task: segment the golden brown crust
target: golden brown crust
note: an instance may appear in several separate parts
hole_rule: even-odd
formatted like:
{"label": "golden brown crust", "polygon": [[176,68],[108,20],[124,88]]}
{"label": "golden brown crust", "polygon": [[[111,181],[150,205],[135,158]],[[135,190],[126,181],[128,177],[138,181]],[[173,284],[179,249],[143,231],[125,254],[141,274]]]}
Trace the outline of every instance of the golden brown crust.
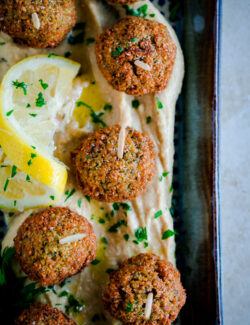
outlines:
{"label": "golden brown crust", "polygon": [[140,195],[152,178],[156,167],[156,152],[154,144],[148,135],[139,132],[128,127],[125,143],[124,151],[122,159],[118,158],[118,140],[120,129],[119,124],[101,129],[90,134],[84,139],[79,148],[72,152],[72,163],[74,167],[76,179],[84,194],[99,201],[116,202],[133,199]]}
{"label": "golden brown crust", "polygon": [[[4,18],[0,22],[0,27],[3,31],[11,36],[14,40],[23,45],[35,48],[55,47],[64,39],[76,23],[77,13],[73,0],[57,0],[53,1],[49,0],[2,0],[0,3],[0,16]],[[39,29],[35,28],[32,18],[32,13],[36,13],[39,17],[40,25]]]}
{"label": "golden brown crust", "polygon": [[76,324],[73,319],[71,319],[60,311],[60,310],[51,306],[47,304],[36,303],[24,310],[15,322],[15,325],[42,325],[76,325]]}
{"label": "golden brown crust", "polygon": [[[186,299],[186,295],[180,280],[180,273],[171,263],[161,259],[153,254],[140,254],[123,262],[118,270],[110,274],[110,282],[105,289],[103,297],[104,306],[111,314],[115,318],[121,321],[125,324],[146,325],[170,325],[176,318],[180,310],[185,303]],[[153,304],[150,319],[146,320],[145,315],[145,308],[147,297],[149,293],[153,293]]]}
{"label": "golden brown crust", "polygon": [[[96,43],[96,55],[98,66],[107,80],[116,90],[124,92],[128,94],[138,96],[160,91],[166,87],[171,75],[176,55],[176,47],[168,31],[166,26],[156,21],[137,17],[127,17],[122,19],[112,26],[99,36]],[[147,69],[140,67],[141,63],[147,66]]]}
{"label": "golden brown crust", "polygon": [[[29,279],[38,282],[44,286],[52,285],[61,283],[64,279],[78,273],[81,269],[89,264],[95,257],[97,246],[96,238],[92,226],[87,219],[68,208],[52,207],[54,208],[48,208],[41,212],[34,213],[25,220],[19,228],[17,235],[14,239],[14,244],[17,258],[23,271],[28,275]],[[78,233],[87,234],[83,239],[69,243],[61,244],[58,240]]]}

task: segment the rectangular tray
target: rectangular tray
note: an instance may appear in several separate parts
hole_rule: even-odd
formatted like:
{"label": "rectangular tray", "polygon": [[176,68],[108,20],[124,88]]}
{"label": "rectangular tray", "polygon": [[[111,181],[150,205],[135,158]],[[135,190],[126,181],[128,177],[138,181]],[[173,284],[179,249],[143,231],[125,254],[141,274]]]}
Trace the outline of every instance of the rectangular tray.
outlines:
{"label": "rectangular tray", "polygon": [[223,324],[221,290],[221,268],[220,245],[218,157],[218,127],[219,123],[218,100],[218,79],[220,16],[221,2],[214,0],[186,0],[181,2],[182,17],[176,24],[176,30],[180,39],[184,53],[186,71],[182,94],[177,105],[176,124],[176,140],[174,198],[177,202],[175,212],[175,227],[181,236],[176,236],[177,246],[177,265],[181,272],[184,286],[187,292],[187,302],[180,315],[180,324],[193,324],[206,325]]}

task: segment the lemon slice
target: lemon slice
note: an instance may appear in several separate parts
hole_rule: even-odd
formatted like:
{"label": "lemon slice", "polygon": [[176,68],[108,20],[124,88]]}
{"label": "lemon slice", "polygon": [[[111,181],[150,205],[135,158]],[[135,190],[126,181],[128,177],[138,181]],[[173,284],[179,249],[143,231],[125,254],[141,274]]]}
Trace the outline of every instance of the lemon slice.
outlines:
{"label": "lemon slice", "polygon": [[44,206],[54,203],[56,198],[54,189],[39,182],[18,168],[7,158],[2,149],[0,149],[0,208],[4,209],[13,210],[17,210],[21,211],[25,209],[30,208]]}
{"label": "lemon slice", "polygon": [[[72,82],[79,70],[80,65],[70,60],[56,56],[50,56],[40,55],[25,59],[12,67],[3,78],[0,93],[0,143],[4,152],[12,164],[35,181],[39,182],[52,190],[55,201],[59,199],[65,187],[67,176],[66,167],[53,157],[54,147],[53,137],[59,125],[57,115],[72,87]],[[31,206],[23,204],[24,209]],[[14,179],[11,179],[10,185],[10,189]],[[5,198],[8,193],[4,190]],[[49,204],[49,197],[47,197],[47,204]],[[8,167],[5,172],[10,172]],[[38,205],[44,205],[45,201]]]}

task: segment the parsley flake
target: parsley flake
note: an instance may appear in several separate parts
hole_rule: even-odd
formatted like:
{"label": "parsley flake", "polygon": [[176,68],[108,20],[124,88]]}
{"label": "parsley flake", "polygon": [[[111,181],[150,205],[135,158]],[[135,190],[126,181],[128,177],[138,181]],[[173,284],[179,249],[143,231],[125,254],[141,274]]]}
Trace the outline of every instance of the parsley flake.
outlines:
{"label": "parsley flake", "polygon": [[178,232],[173,231],[169,229],[165,231],[162,236],[162,240],[169,239],[167,238],[171,237],[178,234],[176,233]]}
{"label": "parsley flake", "polygon": [[160,210],[156,212],[154,216],[155,220],[156,219],[162,215],[162,210]]}
{"label": "parsley flake", "polygon": [[78,207],[81,208],[82,199],[80,199],[82,198],[78,199]]}
{"label": "parsley flake", "polygon": [[91,44],[95,42],[95,38],[88,38],[86,41],[86,43],[87,45]]}
{"label": "parsley flake", "polygon": [[41,107],[45,105],[46,105],[46,103],[43,96],[42,92],[39,92],[38,94],[38,98],[36,100],[36,107]]}
{"label": "parsley flake", "polygon": [[48,58],[50,58],[54,56],[58,56],[58,54],[52,52],[52,54],[51,52],[48,56]]}
{"label": "parsley flake", "polygon": [[132,107],[136,109],[139,109],[137,108],[141,105],[140,104],[139,100],[132,100]]}
{"label": "parsley flake", "polygon": [[147,231],[146,227],[142,228],[144,227],[139,227],[135,232],[135,236],[138,242],[142,242],[143,240],[147,240]]}
{"label": "parsley flake", "polygon": [[104,106],[104,110],[107,111],[111,111],[112,109],[112,105],[110,104],[105,104]]}
{"label": "parsley flake", "polygon": [[2,46],[6,44],[5,42],[0,42],[0,46]]}
{"label": "parsley flake", "polygon": [[111,52],[112,55],[117,56],[121,54],[123,52],[124,48],[122,47],[117,47],[116,50]]}
{"label": "parsley flake", "polygon": [[43,82],[42,78],[41,80],[40,78],[39,81],[41,85],[44,90],[48,88],[48,84]]}
{"label": "parsley flake", "polygon": [[13,109],[9,111],[6,113],[6,116],[10,116],[13,112],[14,110]]}
{"label": "parsley flake", "polygon": [[122,7],[126,9],[126,13],[127,15],[139,17],[146,18],[147,14],[148,5],[146,4],[142,6],[137,8],[138,9],[134,9],[130,7],[127,5],[126,5]]}
{"label": "parsley flake", "polygon": [[158,109],[162,109],[163,108],[163,104],[162,103],[159,99],[157,95],[156,97],[157,105]]}
{"label": "parsley flake", "polygon": [[72,192],[68,192],[67,195],[65,191],[65,193],[67,196],[64,201],[65,202],[72,196],[73,196],[76,191],[74,188],[70,191]]}
{"label": "parsley flake", "polygon": [[108,232],[115,233],[119,232],[118,231],[118,228],[122,226],[127,226],[127,224],[126,220],[122,220],[124,219],[120,220],[115,224],[111,226],[108,230]]}
{"label": "parsley flake", "polygon": [[168,172],[163,172],[161,178],[160,176],[159,181],[162,181],[163,179],[163,177],[165,177],[170,173]]}
{"label": "parsley flake", "polygon": [[122,237],[124,237],[125,241],[128,241],[130,237],[130,235],[128,234],[126,234]]}
{"label": "parsley flake", "polygon": [[130,302],[128,302],[126,309],[126,313],[130,313],[131,312],[133,308],[133,304]]}
{"label": "parsley flake", "polygon": [[147,116],[146,119],[146,123],[149,124],[151,122],[152,118],[151,116]]}
{"label": "parsley flake", "polygon": [[17,88],[15,89],[21,88],[23,91],[24,95],[27,95],[27,86],[29,85],[24,82],[19,82],[17,79],[16,81],[12,81],[12,85],[15,87]]}

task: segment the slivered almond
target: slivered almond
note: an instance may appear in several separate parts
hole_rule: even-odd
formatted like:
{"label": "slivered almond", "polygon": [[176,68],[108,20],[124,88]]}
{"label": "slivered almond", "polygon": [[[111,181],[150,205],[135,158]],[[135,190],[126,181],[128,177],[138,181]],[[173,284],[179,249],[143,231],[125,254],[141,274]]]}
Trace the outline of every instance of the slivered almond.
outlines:
{"label": "slivered almond", "polygon": [[149,320],[151,315],[153,302],[153,293],[149,293],[147,297],[145,309],[145,316],[146,320]]}
{"label": "slivered almond", "polygon": [[32,21],[34,26],[38,31],[40,28],[40,21],[38,16],[37,13],[32,13]]}
{"label": "slivered almond", "polygon": [[142,61],[138,60],[137,59],[134,63],[135,65],[147,71],[151,71],[151,67],[146,63]]}
{"label": "slivered almond", "polygon": [[87,236],[86,234],[80,233],[78,234],[76,234],[68,236],[59,240],[60,245],[61,244],[64,244],[73,242],[81,240]]}

